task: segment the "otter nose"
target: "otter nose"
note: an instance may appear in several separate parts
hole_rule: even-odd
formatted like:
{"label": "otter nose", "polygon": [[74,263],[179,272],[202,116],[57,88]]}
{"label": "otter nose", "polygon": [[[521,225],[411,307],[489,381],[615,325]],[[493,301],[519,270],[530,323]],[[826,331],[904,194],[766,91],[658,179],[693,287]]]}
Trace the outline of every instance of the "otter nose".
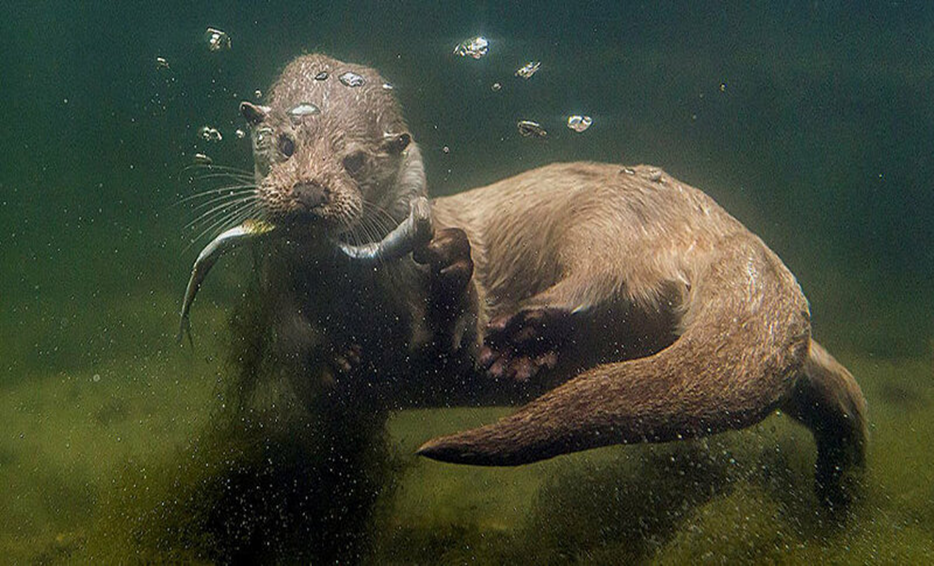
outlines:
{"label": "otter nose", "polygon": [[293,189],[293,193],[296,199],[305,207],[310,211],[326,202],[326,191],[321,185],[311,182],[297,184]]}

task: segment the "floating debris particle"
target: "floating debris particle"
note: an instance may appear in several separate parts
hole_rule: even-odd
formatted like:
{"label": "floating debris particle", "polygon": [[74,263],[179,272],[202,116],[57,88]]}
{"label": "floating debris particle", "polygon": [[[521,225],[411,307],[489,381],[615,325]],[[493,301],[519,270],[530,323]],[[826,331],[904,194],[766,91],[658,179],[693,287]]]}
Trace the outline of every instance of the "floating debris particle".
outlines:
{"label": "floating debris particle", "polygon": [[727,87],[728,86],[724,83],[721,83],[719,87],[720,91],[721,92],[725,92]]}
{"label": "floating debris particle", "polygon": [[443,146],[442,151],[443,153],[448,154],[450,153],[450,149],[449,146]]}
{"label": "floating debris particle", "polygon": [[210,157],[205,154],[201,153],[196,153],[193,157],[194,163],[200,165],[210,165],[214,162]]}
{"label": "floating debris particle", "polygon": [[155,66],[157,70],[169,70],[170,68],[168,61],[163,57],[157,56],[155,60]]}
{"label": "floating debris particle", "polygon": [[208,126],[204,126],[199,129],[199,136],[206,141],[213,142],[217,142],[222,141],[222,134],[216,129],[212,127]]}
{"label": "floating debris particle", "polygon": [[303,121],[306,116],[314,115],[320,113],[320,109],[315,105],[309,102],[303,102],[288,111],[289,118],[293,125],[298,125]]}
{"label": "floating debris particle", "polygon": [[527,80],[533,76],[539,69],[542,63],[538,61],[530,61],[515,72],[515,76],[522,78]]}
{"label": "floating debris particle", "polygon": [[261,99],[263,95],[262,91],[260,89],[256,89],[253,94],[255,99]]}
{"label": "floating debris particle", "polygon": [[101,379],[101,378],[100,374],[96,373],[92,375],[92,381],[95,382],[95,383],[100,381]]}
{"label": "floating debris particle", "polygon": [[346,86],[351,87],[357,87],[362,86],[365,82],[363,77],[355,73],[348,71],[339,76],[340,82]]}
{"label": "floating debris particle", "polygon": [[592,118],[589,116],[583,115],[570,115],[567,120],[567,127],[576,132],[581,133],[588,129],[592,124]]}
{"label": "floating debris particle", "polygon": [[228,34],[221,30],[209,27],[208,27],[204,35],[204,39],[210,51],[215,52],[223,50],[229,50],[231,47],[231,40]]}
{"label": "floating debris particle", "polygon": [[498,92],[501,90],[502,86],[499,82],[496,82],[492,84],[491,89],[493,92]]}
{"label": "floating debris particle", "polygon": [[533,137],[543,138],[547,137],[547,132],[539,123],[528,120],[522,120],[517,123],[518,132],[524,137]]}
{"label": "floating debris particle", "polygon": [[314,78],[317,81],[323,81],[328,79],[330,74],[326,71],[321,71],[316,74]]}
{"label": "floating debris particle", "polygon": [[241,129],[237,129],[235,132],[236,137],[239,139],[243,139],[247,136],[245,131]]}
{"label": "floating debris particle", "polygon": [[475,59],[479,59],[486,55],[489,50],[489,41],[480,35],[471,39],[463,41],[455,47],[453,53],[456,55],[464,57],[470,57]]}

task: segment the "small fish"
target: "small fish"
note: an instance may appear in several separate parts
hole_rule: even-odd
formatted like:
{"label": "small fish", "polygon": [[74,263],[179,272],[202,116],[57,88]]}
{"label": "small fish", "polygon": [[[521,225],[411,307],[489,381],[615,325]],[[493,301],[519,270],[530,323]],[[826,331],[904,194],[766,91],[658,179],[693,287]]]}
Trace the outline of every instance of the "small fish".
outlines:
{"label": "small fish", "polygon": [[426,197],[418,197],[411,202],[410,213],[407,218],[381,240],[377,242],[355,246],[343,243],[339,244],[340,248],[347,256],[356,260],[369,261],[390,261],[403,257],[419,245],[424,244],[431,240],[433,233],[430,205]]}
{"label": "small fish", "polygon": [[248,240],[267,233],[274,229],[273,225],[262,221],[248,220],[242,224],[225,231],[209,243],[199,254],[193,266],[191,275],[186,288],[180,315],[180,323],[176,341],[181,343],[186,333],[192,343],[189,314],[192,303],[202,283],[220,256]]}
{"label": "small fish", "polygon": [[[396,260],[404,256],[420,245],[426,244],[433,237],[433,227],[429,200],[424,197],[417,197],[411,203],[409,216],[380,241],[357,246],[340,242],[338,247],[351,259],[365,264]],[[212,268],[223,254],[249,241],[271,233],[275,230],[275,226],[268,222],[256,220],[248,220],[243,223],[222,233],[209,243],[199,254],[194,264],[186,289],[180,313],[180,321],[177,339],[179,343],[188,335],[189,342],[193,344],[190,327],[190,312],[191,306],[203,282]]]}

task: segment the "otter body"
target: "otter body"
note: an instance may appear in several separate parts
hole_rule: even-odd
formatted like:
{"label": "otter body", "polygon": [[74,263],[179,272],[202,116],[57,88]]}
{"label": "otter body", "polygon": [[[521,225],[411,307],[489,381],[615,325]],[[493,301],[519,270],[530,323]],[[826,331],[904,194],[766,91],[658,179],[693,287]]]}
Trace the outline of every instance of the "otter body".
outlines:
{"label": "otter body", "polygon": [[547,391],[515,414],[489,426],[430,441],[419,450],[422,455],[445,461],[482,465],[516,465],[608,444],[689,438],[752,425],[781,407],[810,427],[818,438],[818,484],[833,498],[845,475],[862,467],[866,434],[863,397],[853,377],[810,337],[808,304],[793,276],[769,248],[706,195],[654,168],[587,163],[559,164],[536,169],[486,187],[431,201],[436,236],[426,247],[396,262],[364,267],[335,252],[338,241],[375,242],[404,220],[410,200],[427,192],[421,158],[391,94],[375,71],[314,54],[293,60],[271,90],[270,107],[240,106],[253,131],[257,181],[265,218],[285,227],[290,238],[260,248],[260,292],[249,299],[261,305],[264,355],[294,384],[323,383],[345,400],[341,410],[354,409],[357,394],[375,401],[357,405],[358,409],[409,405],[420,400],[445,405],[489,399],[523,401]]}
{"label": "otter body", "polygon": [[[753,425],[781,407],[812,429],[818,442],[818,485],[828,498],[841,498],[843,476],[863,466],[866,435],[865,401],[853,376],[810,337],[809,306],[793,275],[767,246],[707,195],[653,167],[570,162],[542,167],[485,187],[433,201],[436,224],[463,228],[471,244],[481,332],[480,363],[499,378],[540,379],[551,384],[573,378],[498,423],[427,442],[419,453],[438,460],[483,465],[515,465],[602,445],[691,438]],[[552,369],[554,356],[567,358]]]}

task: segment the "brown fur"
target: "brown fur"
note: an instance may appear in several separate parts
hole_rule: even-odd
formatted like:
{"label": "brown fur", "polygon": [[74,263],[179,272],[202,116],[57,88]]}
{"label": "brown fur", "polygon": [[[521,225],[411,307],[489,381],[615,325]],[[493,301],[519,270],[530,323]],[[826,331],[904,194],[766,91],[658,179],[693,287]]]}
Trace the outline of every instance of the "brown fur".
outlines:
{"label": "brown fur", "polygon": [[[540,168],[486,187],[435,201],[434,208],[439,224],[463,227],[471,241],[481,321],[527,309],[550,307],[580,313],[586,326],[589,312],[604,321],[613,320],[585,350],[641,333],[648,341],[669,346],[647,357],[599,364],[493,425],[429,441],[419,453],[445,461],[486,465],[514,465],[608,444],[689,438],[752,425],[784,404],[817,435],[825,484],[831,482],[828,462],[860,468],[866,439],[863,395],[851,375],[811,339],[808,305],[793,276],[774,253],[705,194],[653,168],[571,162]],[[843,445],[850,456],[839,456]]]}
{"label": "brown fur", "polygon": [[[359,372],[342,380],[354,390],[402,375],[411,386],[395,390],[395,404],[420,388],[442,394],[423,395],[437,404],[459,402],[457,387],[472,403],[494,389],[518,398],[563,383],[498,423],[427,442],[419,454],[445,461],[484,465],[516,465],[608,444],[685,439],[752,425],[782,406],[814,431],[819,447],[818,479],[833,498],[844,471],[862,467],[866,436],[865,402],[853,377],[810,338],[808,304],[792,274],[766,245],[703,193],[654,168],[571,162],[543,167],[481,188],[432,202],[439,238],[470,257],[451,256],[453,281],[467,285],[462,302],[450,296],[451,281],[436,283],[445,266],[424,267],[409,259],[364,272],[338,256],[319,238],[298,247],[270,248],[266,269],[270,288],[281,289],[277,344],[309,360],[348,346],[363,345]],[[397,106],[375,71],[310,54],[290,64],[272,90],[272,106],[262,125],[295,137],[296,151],[291,159],[259,151],[256,164],[268,212],[279,220],[301,214],[310,232],[323,225],[326,233],[376,238],[386,232],[385,216],[401,221],[409,198],[426,190],[420,155],[414,142],[399,155],[386,151],[383,140],[406,130]],[[491,381],[473,365],[495,321],[533,312],[568,313],[556,362],[526,385]],[[320,211],[302,210],[293,193],[304,182],[326,187],[330,202]],[[323,112],[297,128],[286,118],[287,108],[306,101],[319,105]],[[367,174],[355,177],[340,167],[343,158],[357,150],[367,154]],[[365,87],[351,88],[337,83],[337,75],[348,69],[365,77]],[[432,304],[435,288],[445,288],[444,309]],[[428,314],[437,311],[447,327],[439,328]],[[331,75],[327,81],[313,80],[323,70]]]}

